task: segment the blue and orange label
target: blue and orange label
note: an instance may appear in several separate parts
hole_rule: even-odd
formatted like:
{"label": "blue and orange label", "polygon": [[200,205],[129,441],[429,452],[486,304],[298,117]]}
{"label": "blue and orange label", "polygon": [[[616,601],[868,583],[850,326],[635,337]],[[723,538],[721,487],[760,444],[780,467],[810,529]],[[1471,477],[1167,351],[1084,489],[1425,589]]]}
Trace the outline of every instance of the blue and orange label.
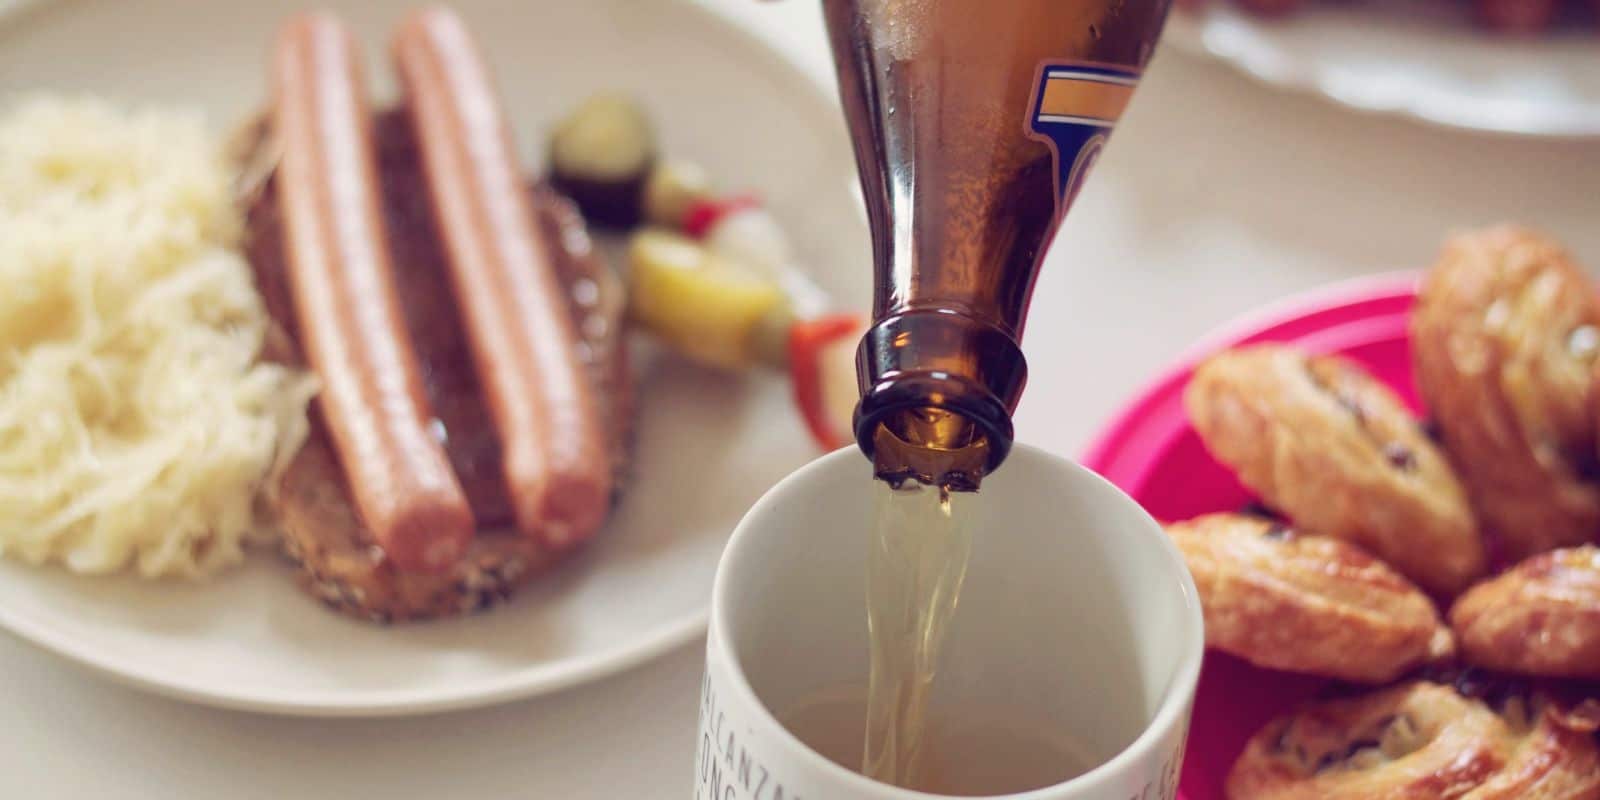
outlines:
{"label": "blue and orange label", "polygon": [[1071,204],[1091,168],[1098,158],[1111,131],[1127,107],[1140,76],[1137,70],[1111,65],[1069,62],[1044,65],[1040,71],[1035,99],[1027,124],[1028,135],[1047,143],[1054,153],[1057,172],[1055,184],[1059,200],[1058,213],[1064,213]]}

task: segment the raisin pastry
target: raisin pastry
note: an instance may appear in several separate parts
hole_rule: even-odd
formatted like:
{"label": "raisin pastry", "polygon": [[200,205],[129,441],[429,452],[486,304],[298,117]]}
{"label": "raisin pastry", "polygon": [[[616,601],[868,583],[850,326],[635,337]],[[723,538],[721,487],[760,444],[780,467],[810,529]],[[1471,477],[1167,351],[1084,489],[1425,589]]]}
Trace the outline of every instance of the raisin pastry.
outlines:
{"label": "raisin pastry", "polygon": [[1511,698],[1501,706],[1500,716],[1510,729],[1514,740],[1513,750],[1506,765],[1477,788],[1463,796],[1461,800],[1600,800],[1600,745],[1594,732],[1600,727],[1600,703],[1592,699],[1573,704],[1562,703],[1547,693],[1541,693]]}
{"label": "raisin pastry", "polygon": [[1517,561],[1540,551],[1591,541],[1600,529],[1600,487],[1588,477],[1595,462],[1596,429],[1591,398],[1592,376],[1600,350],[1600,304],[1589,281],[1559,244],[1516,226],[1503,226],[1450,238],[1421,288],[1411,327],[1417,384],[1439,427],[1445,449],[1460,474],[1486,529],[1500,540],[1508,560]]}
{"label": "raisin pastry", "polygon": [[1168,532],[1183,554],[1201,597],[1208,645],[1260,666],[1358,682],[1387,682],[1414,667],[1448,657],[1453,653],[1453,639],[1430,601],[1414,584],[1358,547],[1331,537],[1304,534],[1271,520],[1242,514],[1220,513],[1169,526]]}
{"label": "raisin pastry", "polygon": [[1456,601],[1448,617],[1461,642],[1462,653],[1469,662],[1495,669],[1540,676],[1600,679],[1600,548],[1587,546],[1547,552],[1533,557],[1498,576],[1473,587]]}
{"label": "raisin pastry", "polygon": [[1432,593],[1452,597],[1484,572],[1487,558],[1464,492],[1443,454],[1422,431],[1395,394],[1353,362],[1336,356],[1310,356],[1284,346],[1262,345],[1221,353],[1199,366],[1184,396],[1192,423],[1213,455],[1236,470],[1245,484],[1306,529],[1350,541],[1372,552]]}
{"label": "raisin pastry", "polygon": [[1459,798],[1500,772],[1514,756],[1514,741],[1507,724],[1483,703],[1464,697],[1449,687],[1418,681],[1359,696],[1316,702],[1266,724],[1249,742],[1227,777],[1225,787],[1228,800],[1371,800],[1375,798]]}

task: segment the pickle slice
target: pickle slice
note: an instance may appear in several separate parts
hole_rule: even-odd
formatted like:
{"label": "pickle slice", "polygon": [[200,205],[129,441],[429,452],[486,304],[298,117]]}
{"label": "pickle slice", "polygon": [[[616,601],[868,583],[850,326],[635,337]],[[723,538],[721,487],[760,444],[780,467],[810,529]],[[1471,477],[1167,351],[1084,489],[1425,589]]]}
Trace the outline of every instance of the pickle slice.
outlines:
{"label": "pickle slice", "polygon": [[630,314],[635,321],[661,338],[670,348],[697,362],[726,369],[744,369],[757,361],[759,333],[763,320],[772,314],[782,314],[787,301],[780,286],[738,263],[712,253],[689,238],[665,231],[647,230],[636,234],[630,242],[631,294]]}

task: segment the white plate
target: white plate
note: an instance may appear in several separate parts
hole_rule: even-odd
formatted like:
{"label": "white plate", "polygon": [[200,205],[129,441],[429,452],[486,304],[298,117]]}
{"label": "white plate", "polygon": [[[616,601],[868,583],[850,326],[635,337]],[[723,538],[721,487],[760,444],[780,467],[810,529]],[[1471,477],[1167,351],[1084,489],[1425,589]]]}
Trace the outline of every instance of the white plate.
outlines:
{"label": "white plate", "polygon": [[[635,478],[617,515],[593,549],[522,592],[508,605],[474,618],[384,629],[337,617],[296,590],[291,569],[265,553],[209,585],[148,584],[132,579],[89,579],[0,563],[0,624],[31,642],[130,683],[184,699],[227,707],[306,715],[404,714],[474,706],[555,690],[638,663],[703,633],[714,567],[728,533],[766,488],[815,454],[790,406],[787,382],[773,375],[741,380],[662,360],[643,370]],[[724,15],[686,0],[464,0],[458,3],[495,65],[526,154],[538,153],[543,129],[562,111],[593,90],[614,86],[636,90],[654,110],[668,151],[701,160],[726,186],[754,188],[770,201],[824,289],[837,297],[867,297],[869,243],[850,194],[853,165],[835,106],[820,89]],[[57,0],[19,14],[0,30],[0,98],[26,89],[83,90],[134,100],[201,104],[221,126],[256,106],[264,95],[266,46],[282,16],[302,4],[299,0],[218,5],[190,0]],[[382,46],[389,27],[414,0],[332,2],[368,42],[374,80],[385,97],[391,86]]]}
{"label": "white plate", "polygon": [[1462,0],[1370,0],[1364,3],[1311,0],[1285,20],[1262,20],[1232,6],[1230,0],[1211,0],[1207,10],[1195,15],[1175,8],[1168,26],[1168,41],[1184,49],[1208,53],[1269,84],[1316,93],[1353,109],[1403,115],[1438,125],[1506,134],[1565,138],[1600,136],[1600,29],[1577,23],[1535,38],[1506,38],[1475,28]]}

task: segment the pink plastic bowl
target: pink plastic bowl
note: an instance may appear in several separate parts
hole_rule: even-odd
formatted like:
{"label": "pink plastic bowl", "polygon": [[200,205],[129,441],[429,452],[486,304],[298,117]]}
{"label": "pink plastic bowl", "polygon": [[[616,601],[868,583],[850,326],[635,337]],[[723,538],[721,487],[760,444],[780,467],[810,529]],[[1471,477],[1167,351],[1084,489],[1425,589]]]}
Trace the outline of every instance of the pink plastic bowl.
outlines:
{"label": "pink plastic bowl", "polygon": [[[1083,462],[1125,490],[1159,520],[1177,521],[1208,512],[1240,509],[1253,499],[1228,470],[1210,457],[1190,425],[1182,403],[1182,392],[1196,364],[1211,354],[1238,345],[1271,342],[1292,343],[1314,353],[1339,353],[1364,364],[1415,408],[1408,330],[1409,314],[1415,300],[1416,274],[1363,278],[1298,296],[1241,319],[1201,341],[1119,413],[1089,448]],[[1256,668],[1236,658],[1211,651],[1203,666],[1180,786],[1181,800],[1222,800],[1223,779],[1250,736],[1264,723],[1317,691],[1323,680]]]}

